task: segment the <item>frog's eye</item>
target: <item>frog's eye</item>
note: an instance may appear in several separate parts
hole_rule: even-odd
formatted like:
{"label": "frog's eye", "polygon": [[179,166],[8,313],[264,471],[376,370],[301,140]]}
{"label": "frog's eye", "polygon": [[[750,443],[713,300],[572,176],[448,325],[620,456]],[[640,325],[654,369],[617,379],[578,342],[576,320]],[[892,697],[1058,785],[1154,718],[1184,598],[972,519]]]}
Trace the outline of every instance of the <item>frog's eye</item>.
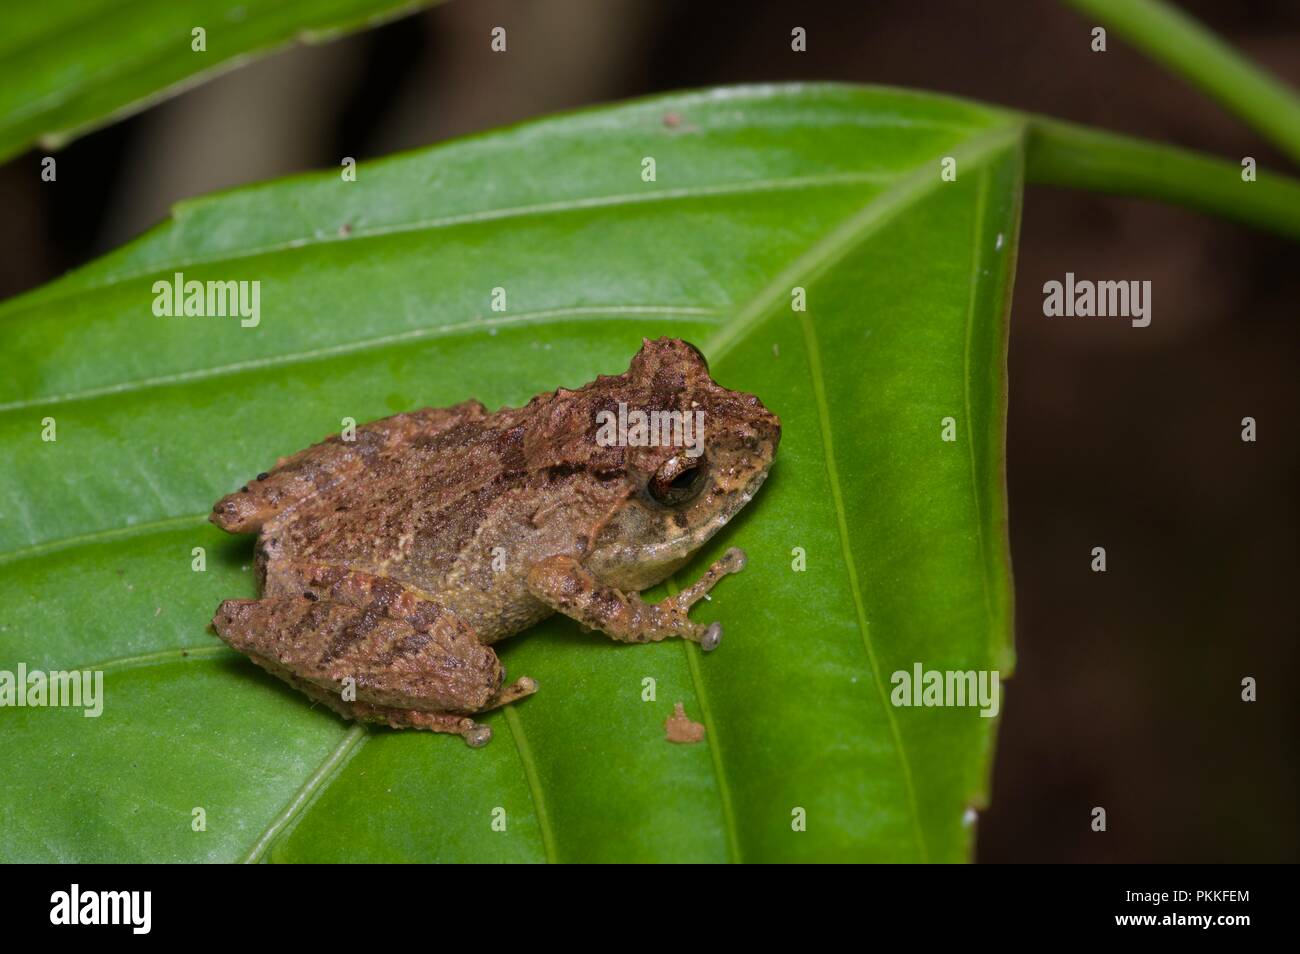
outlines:
{"label": "frog's eye", "polygon": [[656,472],[647,485],[647,491],[654,500],[662,505],[671,507],[680,506],[688,502],[698,495],[704,484],[705,468],[703,455],[693,458],[684,454],[680,454],[670,459]]}

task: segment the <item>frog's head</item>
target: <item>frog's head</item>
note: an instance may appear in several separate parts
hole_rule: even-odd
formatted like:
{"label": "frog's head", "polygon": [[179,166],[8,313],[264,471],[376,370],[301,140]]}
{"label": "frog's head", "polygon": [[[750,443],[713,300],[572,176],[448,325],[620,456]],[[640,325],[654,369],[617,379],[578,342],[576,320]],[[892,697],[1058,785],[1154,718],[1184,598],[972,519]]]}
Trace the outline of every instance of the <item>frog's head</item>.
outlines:
{"label": "frog's head", "polygon": [[780,420],[754,395],[725,389],[712,380],[705,357],[692,344],[676,339],[646,340],[625,374],[596,381],[595,441],[607,448],[613,439],[621,452],[623,491],[616,506],[596,534],[585,563],[605,584],[638,591],[663,580],[680,566],[754,497],[771,468],[781,435]]}

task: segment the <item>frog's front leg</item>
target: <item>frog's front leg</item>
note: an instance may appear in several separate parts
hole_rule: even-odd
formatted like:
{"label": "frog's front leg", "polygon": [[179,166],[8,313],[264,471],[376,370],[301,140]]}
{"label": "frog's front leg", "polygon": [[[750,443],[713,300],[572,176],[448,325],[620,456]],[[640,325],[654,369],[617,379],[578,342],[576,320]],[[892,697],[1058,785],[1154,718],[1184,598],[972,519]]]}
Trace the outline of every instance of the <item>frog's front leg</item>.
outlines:
{"label": "frog's front leg", "polygon": [[731,548],[694,584],[675,595],[654,604],[645,603],[637,593],[626,593],[600,583],[581,563],[569,556],[557,556],[541,561],[531,569],[528,578],[529,589],[536,597],[557,611],[620,642],[656,642],[675,635],[698,642],[703,650],[710,651],[719,645],[722,633],[721,623],[715,622],[707,625],[691,622],[687,612],[724,576],[744,569],[745,553],[737,548]]}

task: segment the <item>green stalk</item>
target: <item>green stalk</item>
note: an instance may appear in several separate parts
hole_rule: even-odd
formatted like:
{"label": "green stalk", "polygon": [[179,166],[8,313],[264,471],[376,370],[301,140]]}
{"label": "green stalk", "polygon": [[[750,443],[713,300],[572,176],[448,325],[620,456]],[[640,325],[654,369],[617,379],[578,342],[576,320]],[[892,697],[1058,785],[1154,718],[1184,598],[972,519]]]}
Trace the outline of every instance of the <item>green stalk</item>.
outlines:
{"label": "green stalk", "polygon": [[1243,181],[1241,165],[1155,143],[1038,116],[1029,116],[1026,155],[1026,179],[1032,183],[1087,189],[1112,194],[1160,200],[1216,215],[1300,240],[1300,183],[1283,175],[1257,170],[1257,181]]}
{"label": "green stalk", "polygon": [[1098,21],[1171,70],[1188,80],[1286,151],[1294,159],[1300,161],[1300,97],[1297,92],[1237,52],[1201,24],[1177,8],[1157,0],[1066,0],[1072,7],[1096,17]]}

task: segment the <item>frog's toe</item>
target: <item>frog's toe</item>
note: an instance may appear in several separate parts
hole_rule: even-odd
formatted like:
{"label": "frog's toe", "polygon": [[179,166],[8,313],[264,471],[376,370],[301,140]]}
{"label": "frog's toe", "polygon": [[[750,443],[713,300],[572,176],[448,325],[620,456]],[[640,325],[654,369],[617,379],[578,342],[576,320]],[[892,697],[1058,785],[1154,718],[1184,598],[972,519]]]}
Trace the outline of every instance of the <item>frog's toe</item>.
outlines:
{"label": "frog's toe", "polygon": [[480,748],[486,745],[491,739],[493,734],[492,730],[489,726],[481,724],[474,724],[473,726],[465,730],[462,735],[467,745],[472,748]]}
{"label": "frog's toe", "polygon": [[537,691],[538,685],[536,681],[530,677],[525,676],[508,685],[501,688],[497,693],[480,711],[498,708],[526,697]]}
{"label": "frog's toe", "polygon": [[708,626],[698,642],[703,651],[709,652],[717,648],[721,641],[722,637],[722,626],[720,622],[715,621]]}

